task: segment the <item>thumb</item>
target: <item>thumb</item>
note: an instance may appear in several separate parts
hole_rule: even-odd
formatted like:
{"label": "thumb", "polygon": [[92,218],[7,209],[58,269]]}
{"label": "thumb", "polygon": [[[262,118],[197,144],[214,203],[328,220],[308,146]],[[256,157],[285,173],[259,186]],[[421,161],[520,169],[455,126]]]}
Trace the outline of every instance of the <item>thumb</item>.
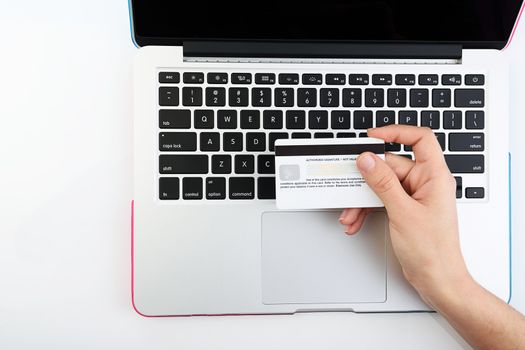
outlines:
{"label": "thumb", "polygon": [[374,154],[366,151],[357,158],[357,166],[367,183],[381,200],[384,204],[388,212],[390,212],[402,209],[411,198],[405,191],[402,186],[393,170],[387,165],[387,163]]}

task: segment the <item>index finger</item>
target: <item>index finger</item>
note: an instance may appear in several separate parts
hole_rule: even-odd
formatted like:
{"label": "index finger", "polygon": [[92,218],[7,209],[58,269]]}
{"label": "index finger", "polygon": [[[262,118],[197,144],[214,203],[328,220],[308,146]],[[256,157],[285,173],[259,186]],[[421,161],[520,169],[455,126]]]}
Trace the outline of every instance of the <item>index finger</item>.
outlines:
{"label": "index finger", "polygon": [[441,147],[438,142],[435,135],[430,128],[405,125],[389,125],[378,128],[373,128],[368,130],[368,136],[382,139],[386,142],[394,142],[412,146],[416,161],[424,162],[428,161],[433,162],[440,162],[445,163]]}

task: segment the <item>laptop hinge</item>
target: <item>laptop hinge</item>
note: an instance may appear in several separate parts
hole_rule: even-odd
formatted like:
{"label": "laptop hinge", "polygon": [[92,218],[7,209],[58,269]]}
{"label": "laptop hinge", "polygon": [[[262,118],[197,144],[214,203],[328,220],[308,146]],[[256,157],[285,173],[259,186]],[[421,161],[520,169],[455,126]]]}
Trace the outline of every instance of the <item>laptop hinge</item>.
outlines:
{"label": "laptop hinge", "polygon": [[303,58],[326,59],[389,59],[445,59],[460,60],[462,56],[462,46],[458,44],[434,44],[392,43],[309,43],[285,42],[253,42],[231,41],[184,41],[183,46],[184,57],[231,57],[254,58]]}

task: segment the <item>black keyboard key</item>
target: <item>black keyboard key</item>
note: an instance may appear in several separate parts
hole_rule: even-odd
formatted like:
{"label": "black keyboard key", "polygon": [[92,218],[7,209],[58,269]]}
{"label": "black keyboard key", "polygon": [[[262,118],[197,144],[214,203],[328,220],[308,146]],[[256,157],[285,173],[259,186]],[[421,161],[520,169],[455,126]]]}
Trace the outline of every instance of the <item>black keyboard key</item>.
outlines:
{"label": "black keyboard key", "polygon": [[322,78],[322,74],[315,74],[311,73],[313,74],[303,74],[302,77],[302,81],[303,85],[321,85],[323,80]]}
{"label": "black keyboard key", "polygon": [[159,72],[159,83],[169,83],[176,84],[180,82],[180,73],[176,72]]}
{"label": "black keyboard key", "polygon": [[421,126],[424,127],[428,127],[432,129],[439,129],[440,127],[440,112],[438,111],[422,111],[421,114]]}
{"label": "black keyboard key", "polygon": [[208,84],[227,84],[228,82],[228,74],[226,73],[213,73],[213,72],[207,74],[207,80]]}
{"label": "black keyboard key", "polygon": [[254,194],[254,177],[229,177],[229,198],[233,200],[239,200],[254,199],[255,195]]}
{"label": "black keyboard key", "polygon": [[361,107],[362,105],[362,90],[358,88],[345,88],[347,89],[343,89],[343,106],[346,107]]}
{"label": "black keyboard key", "polygon": [[183,87],[182,94],[182,101],[184,106],[202,106],[202,98],[203,100],[202,93],[202,88],[200,87]]}
{"label": "black keyboard key", "polygon": [[480,199],[484,198],[485,194],[484,188],[482,187],[468,187],[467,189],[466,187],[465,194],[466,198],[471,199]]}
{"label": "black keyboard key", "polygon": [[282,85],[295,85],[299,84],[299,74],[291,73],[283,73],[279,74],[279,84]]}
{"label": "black keyboard key", "polygon": [[399,124],[417,126],[418,119],[417,112],[415,111],[400,111],[399,114]]}
{"label": "black keyboard key", "polygon": [[229,91],[229,106],[234,107],[244,107],[248,106],[249,102],[249,93],[248,88],[230,88]]}
{"label": "black keyboard key", "polygon": [[449,133],[449,151],[475,151],[480,152],[484,151],[484,133]]}
{"label": "black keyboard key", "polygon": [[337,133],[337,138],[356,138],[356,133],[352,132],[340,132],[342,133]]}
{"label": "black keyboard key", "polygon": [[366,138],[368,137],[368,133],[366,132],[362,132],[360,133],[359,134],[359,138]]}
{"label": "black keyboard key", "polygon": [[403,147],[406,152],[412,152],[413,150],[412,146],[407,145],[403,145],[405,146]]}
{"label": "black keyboard key", "polygon": [[466,129],[484,129],[484,124],[485,126],[484,120],[485,115],[483,111],[467,111],[466,114]]}
{"label": "black keyboard key", "polygon": [[332,129],[350,129],[351,123],[351,116],[349,111],[332,111],[331,114],[331,125]]}
{"label": "black keyboard key", "polygon": [[160,132],[159,135],[159,151],[196,151],[197,147],[197,137],[195,132]]}
{"label": "black keyboard key", "polygon": [[294,132],[296,133],[292,133],[291,136],[292,139],[308,139],[312,138],[311,133],[305,132]]}
{"label": "black keyboard key", "polygon": [[388,89],[387,94],[387,103],[388,107],[406,107],[406,101],[407,97],[406,90],[404,89]]}
{"label": "black keyboard key", "polygon": [[269,88],[256,88],[252,89],[252,106],[257,107],[270,107],[271,105],[271,89]]}
{"label": "black keyboard key", "polygon": [[287,139],[288,137],[288,133],[276,133],[274,132],[269,134],[269,151],[273,152],[274,151],[275,141],[278,139]]}
{"label": "black keyboard key", "polygon": [[432,106],[435,107],[450,107],[451,105],[451,90],[449,89],[434,89],[432,92]]}
{"label": "black keyboard key", "polygon": [[217,113],[217,127],[220,129],[236,129],[237,127],[237,111],[235,110],[219,110]]}
{"label": "black keyboard key", "polygon": [[214,127],[214,111],[212,110],[195,110],[194,113],[194,127],[197,129],[213,129]]}
{"label": "black keyboard key", "polygon": [[429,103],[429,90],[427,89],[411,89],[410,92],[410,106],[413,107],[428,107]]}
{"label": "black keyboard key", "polygon": [[325,77],[326,81],[326,85],[345,85],[346,83],[346,76],[343,74],[327,74]]}
{"label": "black keyboard key", "polygon": [[401,151],[401,145],[398,143],[390,142],[386,142],[385,145],[385,151],[392,152],[397,152]]}
{"label": "black keyboard key", "polygon": [[371,111],[355,111],[354,113],[354,117],[353,124],[355,129],[365,129],[372,128],[373,126],[373,112]]}
{"label": "black keyboard key", "polygon": [[251,84],[252,80],[252,74],[250,73],[232,73],[231,76],[231,83],[234,84]]}
{"label": "black keyboard key", "polygon": [[159,178],[159,200],[178,200],[180,197],[180,184],[179,186],[180,181],[178,177],[170,177],[166,178]]}
{"label": "black keyboard key", "polygon": [[349,77],[349,84],[352,85],[368,85],[369,83],[369,75],[367,74],[350,74]]}
{"label": "black keyboard key", "polygon": [[299,110],[290,110],[286,112],[286,128],[289,129],[305,129],[305,111]]}
{"label": "black keyboard key", "polygon": [[226,105],[226,92],[225,88],[206,88],[206,106],[219,106],[221,107]]}
{"label": "black keyboard key", "polygon": [[184,83],[193,84],[200,84],[204,83],[204,73],[188,72],[183,74],[183,81]]}
{"label": "black keyboard key", "polygon": [[375,85],[392,85],[392,75],[390,74],[374,74],[372,77],[372,84]]}
{"label": "black keyboard key", "polygon": [[321,138],[334,138],[334,134],[329,132],[316,132],[318,133],[314,133],[314,138],[318,139]]}
{"label": "black keyboard key", "polygon": [[309,122],[308,124],[310,129],[327,129],[328,127],[328,112],[326,111],[320,110],[318,111],[312,110],[310,111],[309,112]]}
{"label": "black keyboard key", "polygon": [[320,103],[321,107],[339,107],[339,89],[322,88],[321,90],[320,88]]}
{"label": "black keyboard key", "polygon": [[445,151],[446,147],[445,144],[445,140],[446,138],[444,133],[435,133],[435,135],[442,150],[443,151]]}
{"label": "black keyboard key", "polygon": [[198,177],[184,177],[183,180],[183,184],[182,195],[183,199],[188,200],[197,200],[203,198],[203,191],[202,178]]}
{"label": "black keyboard key", "polygon": [[377,111],[376,114],[376,127],[380,127],[388,125],[395,124],[395,112],[393,111]]}
{"label": "black keyboard key", "polygon": [[294,105],[294,89],[292,88],[276,88],[274,92],[275,96],[274,98],[275,100],[275,106],[280,107],[293,107]]}
{"label": "black keyboard key", "polygon": [[208,173],[208,155],[192,154],[194,155],[159,155],[159,170],[161,174],[204,174]]}
{"label": "black keyboard key", "polygon": [[260,199],[265,200],[270,199],[274,199],[276,198],[275,183],[275,177],[259,177],[257,181],[257,198]]}
{"label": "black keyboard key", "polygon": [[275,74],[273,73],[256,73],[255,76],[255,83],[258,84],[267,85],[271,85],[275,84]]}
{"label": "black keyboard key", "polygon": [[368,107],[383,107],[384,105],[384,90],[382,89],[365,89],[365,106]]}
{"label": "black keyboard key", "polygon": [[226,182],[225,178],[221,177],[209,177],[205,179],[206,187],[206,199],[211,200],[218,200],[226,198]]}
{"label": "black keyboard key", "polygon": [[438,85],[439,81],[439,76],[436,74],[420,74],[418,79],[419,85],[425,86],[429,86]]}
{"label": "black keyboard key", "polygon": [[447,74],[449,75],[443,75],[442,78],[442,85],[461,85],[462,79],[461,75],[457,74],[451,74],[453,75]]}
{"label": "black keyboard key", "polygon": [[265,110],[263,113],[263,128],[266,129],[282,129],[283,127],[283,114],[282,110]]}
{"label": "black keyboard key", "polygon": [[395,76],[395,79],[396,85],[405,86],[415,85],[416,78],[414,74],[399,74]]}
{"label": "black keyboard key", "polygon": [[457,177],[454,177],[456,181],[456,197],[457,199],[462,198],[463,187],[462,184],[462,177],[461,177],[455,176]]}
{"label": "black keyboard key", "polygon": [[220,134],[217,132],[204,132],[200,133],[200,150],[204,152],[219,151],[220,149]]}
{"label": "black keyboard key", "polygon": [[257,170],[259,174],[275,174],[275,156],[273,155],[260,155],[258,156],[257,165]]}
{"label": "black keyboard key", "polygon": [[259,129],[260,127],[260,111],[256,110],[242,110],[240,113],[240,123],[241,129]]}
{"label": "black keyboard key", "polygon": [[240,132],[227,132],[223,133],[223,150],[226,151],[242,151],[243,149],[243,134]]}
{"label": "black keyboard key", "polygon": [[443,114],[443,128],[446,129],[461,129],[462,127],[462,112],[460,111],[444,111]]}
{"label": "black keyboard key", "polygon": [[213,155],[212,158],[211,162],[212,166],[212,173],[215,174],[230,174],[232,169],[231,162],[231,156],[229,155]]}
{"label": "black keyboard key", "polygon": [[485,84],[485,76],[481,74],[467,74],[469,75],[465,75],[465,85],[478,85],[480,86]]}
{"label": "black keyboard key", "polygon": [[317,104],[317,90],[312,88],[299,88],[297,91],[297,105],[300,107],[315,107]]}
{"label": "black keyboard key", "polygon": [[446,162],[449,168],[452,173],[484,173],[484,155],[454,155],[446,154],[445,157]]}
{"label": "black keyboard key", "polygon": [[485,91],[482,89],[456,89],[454,93],[454,103],[455,107],[462,107],[481,108],[485,106]]}
{"label": "black keyboard key", "polygon": [[164,129],[189,129],[191,126],[191,110],[175,110],[159,110],[159,128]]}
{"label": "black keyboard key", "polygon": [[252,155],[236,155],[235,158],[235,173],[240,174],[253,174],[254,172],[255,165],[254,164],[254,156]]}
{"label": "black keyboard key", "polygon": [[261,152],[266,150],[266,134],[264,133],[263,133],[250,132],[246,133],[246,150],[249,151],[257,152],[257,151]]}
{"label": "black keyboard key", "polygon": [[159,105],[162,106],[178,106],[179,104],[179,88],[177,87],[160,87],[159,90]]}

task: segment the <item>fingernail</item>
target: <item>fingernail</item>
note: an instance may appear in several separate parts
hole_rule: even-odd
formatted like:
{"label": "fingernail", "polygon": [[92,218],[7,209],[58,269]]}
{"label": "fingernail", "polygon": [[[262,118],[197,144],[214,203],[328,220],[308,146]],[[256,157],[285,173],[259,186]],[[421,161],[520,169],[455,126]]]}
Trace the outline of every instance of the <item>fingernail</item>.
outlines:
{"label": "fingernail", "polygon": [[365,171],[363,172],[368,172],[372,170],[375,165],[375,160],[371,154],[367,153],[366,153],[359,156],[357,161],[357,165],[359,169]]}
{"label": "fingernail", "polygon": [[340,216],[338,220],[341,224],[342,222],[342,221],[346,215],[347,211],[347,209],[344,209]]}

